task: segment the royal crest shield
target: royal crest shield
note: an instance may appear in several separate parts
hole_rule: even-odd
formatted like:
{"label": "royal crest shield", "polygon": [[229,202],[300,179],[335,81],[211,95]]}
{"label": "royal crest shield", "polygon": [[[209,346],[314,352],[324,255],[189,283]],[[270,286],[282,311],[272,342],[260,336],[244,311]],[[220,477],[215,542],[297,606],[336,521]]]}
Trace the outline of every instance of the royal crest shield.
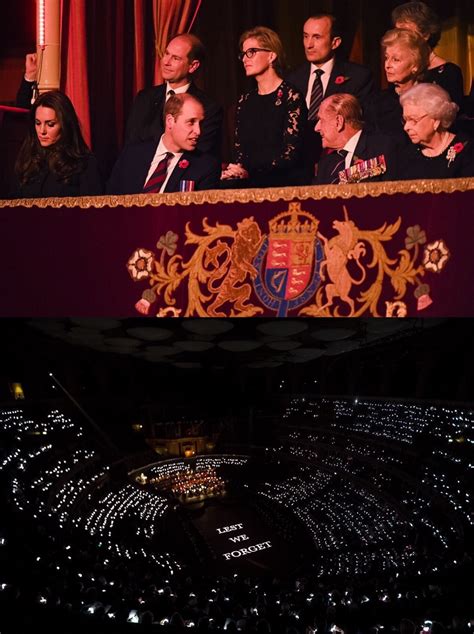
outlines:
{"label": "royal crest shield", "polygon": [[314,216],[302,210],[300,203],[292,203],[287,212],[281,213],[270,221],[268,234],[254,262],[258,274],[254,284],[255,290],[261,301],[269,308],[276,311],[279,317],[287,316],[288,311],[302,306],[315,292],[320,282],[319,267],[323,257],[322,247],[317,237],[319,222]]}

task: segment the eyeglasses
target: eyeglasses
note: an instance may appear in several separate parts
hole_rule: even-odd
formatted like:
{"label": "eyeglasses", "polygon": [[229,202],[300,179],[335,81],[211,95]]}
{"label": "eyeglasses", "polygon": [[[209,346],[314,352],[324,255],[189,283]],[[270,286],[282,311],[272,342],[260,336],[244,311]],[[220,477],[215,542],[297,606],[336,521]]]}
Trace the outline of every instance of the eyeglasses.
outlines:
{"label": "eyeglasses", "polygon": [[403,117],[402,116],[401,121],[404,126],[408,124],[415,126],[423,119],[428,116],[428,114],[424,114],[424,115],[418,118],[418,119],[411,117],[406,117],[408,118]]}
{"label": "eyeglasses", "polygon": [[260,48],[250,48],[245,51],[241,52],[238,56],[238,58],[241,62],[246,57],[250,59],[254,57],[255,56],[257,52],[272,52],[268,49]]}

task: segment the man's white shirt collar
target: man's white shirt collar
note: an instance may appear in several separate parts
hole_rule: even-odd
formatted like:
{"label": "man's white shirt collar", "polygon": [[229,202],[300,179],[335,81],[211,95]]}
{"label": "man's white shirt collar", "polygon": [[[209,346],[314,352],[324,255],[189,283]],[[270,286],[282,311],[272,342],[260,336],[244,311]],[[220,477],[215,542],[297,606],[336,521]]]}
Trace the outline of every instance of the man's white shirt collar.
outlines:
{"label": "man's white shirt collar", "polygon": [[343,149],[347,151],[347,154],[345,158],[345,168],[350,167],[356,148],[362,134],[362,130],[360,130],[356,133],[348,140]]}
{"label": "man's white shirt collar", "polygon": [[170,89],[171,90],[176,94],[182,94],[188,92],[189,86],[190,88],[191,83],[189,83],[183,86],[177,88],[173,88],[168,81],[167,83],[166,81],[166,97],[168,98]]}
{"label": "man's white shirt collar", "polygon": [[324,73],[322,77],[327,76],[329,80],[329,78],[331,74],[334,67],[335,62],[335,58],[333,57],[322,65],[316,65],[316,64],[312,62],[311,65],[311,71],[314,75],[314,71],[318,69],[322,70]]}
{"label": "man's white shirt collar", "polygon": [[321,78],[322,85],[323,89],[323,98],[324,98],[327,88],[329,81],[335,63],[335,59],[334,57],[322,65],[318,66],[312,62],[310,65],[310,74],[307,93],[306,96],[306,101],[308,109],[310,108],[311,98],[312,91],[314,82],[316,78],[315,71],[319,69],[323,71]]}
{"label": "man's white shirt collar", "polygon": [[[155,171],[157,167],[160,162],[165,156],[167,152],[171,151],[166,148],[164,141],[164,135],[162,135],[160,140],[150,167],[144,185],[149,180],[151,176]],[[175,153],[171,152],[173,154],[173,158],[169,161],[168,165],[167,174],[166,178],[161,188],[160,187],[160,192],[163,192],[173,171],[177,164],[180,160],[184,152]]]}

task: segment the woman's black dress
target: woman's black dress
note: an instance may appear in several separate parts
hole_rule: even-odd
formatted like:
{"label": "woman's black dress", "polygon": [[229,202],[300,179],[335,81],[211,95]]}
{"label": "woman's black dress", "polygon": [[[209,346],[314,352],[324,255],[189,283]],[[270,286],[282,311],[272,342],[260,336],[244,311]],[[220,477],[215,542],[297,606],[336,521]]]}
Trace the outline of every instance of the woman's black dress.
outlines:
{"label": "woman's black dress", "polygon": [[236,125],[235,162],[243,165],[249,174],[249,185],[256,187],[281,186],[297,184],[301,176],[303,132],[306,118],[306,105],[302,95],[283,81],[276,91],[266,95],[259,95],[256,89],[241,96],[237,108]]}
{"label": "woman's black dress", "polygon": [[466,137],[458,134],[453,140],[445,151],[441,154],[435,157],[427,157],[422,152],[422,147],[417,145],[411,145],[403,149],[400,156],[399,167],[399,177],[401,180],[416,179],[442,179],[449,178],[470,177],[474,176],[474,142]]}
{"label": "woman's black dress", "polygon": [[403,113],[399,96],[394,87],[390,87],[375,94],[365,108],[365,117],[368,128],[376,132],[388,135],[396,142],[397,146],[403,146],[409,144],[409,138],[404,130],[404,125],[402,121]]}
{"label": "woman's black dress", "polygon": [[455,64],[447,61],[445,64],[429,70],[424,73],[422,81],[436,84],[445,89],[449,94],[452,100],[460,107],[462,107],[464,99],[464,83],[461,68]]}
{"label": "woman's black dress", "polygon": [[28,181],[22,185],[18,184],[10,198],[38,198],[61,197],[72,197],[102,195],[103,191],[103,186],[101,177],[97,162],[94,156],[90,155],[87,160],[85,168],[81,173],[72,175],[68,181],[61,180],[54,174],[46,166],[36,174]]}

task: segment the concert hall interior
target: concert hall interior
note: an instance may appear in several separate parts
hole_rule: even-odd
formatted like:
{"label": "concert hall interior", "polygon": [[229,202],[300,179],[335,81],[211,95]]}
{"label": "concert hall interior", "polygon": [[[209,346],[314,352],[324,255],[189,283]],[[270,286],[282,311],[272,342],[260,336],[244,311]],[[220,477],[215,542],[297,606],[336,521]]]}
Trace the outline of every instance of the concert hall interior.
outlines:
{"label": "concert hall interior", "polygon": [[472,401],[474,337],[471,320],[264,320],[159,320],[62,318],[0,321],[0,475],[2,512],[0,522],[0,632],[26,633],[44,626],[48,631],[100,633],[182,630],[266,632],[469,632],[472,625],[474,410]]}
{"label": "concert hall interior", "polygon": [[474,625],[474,319],[472,216],[474,205],[474,1],[332,0],[23,0],[3,2],[0,29],[0,634],[131,634],[192,631],[291,634],[473,634]]}

